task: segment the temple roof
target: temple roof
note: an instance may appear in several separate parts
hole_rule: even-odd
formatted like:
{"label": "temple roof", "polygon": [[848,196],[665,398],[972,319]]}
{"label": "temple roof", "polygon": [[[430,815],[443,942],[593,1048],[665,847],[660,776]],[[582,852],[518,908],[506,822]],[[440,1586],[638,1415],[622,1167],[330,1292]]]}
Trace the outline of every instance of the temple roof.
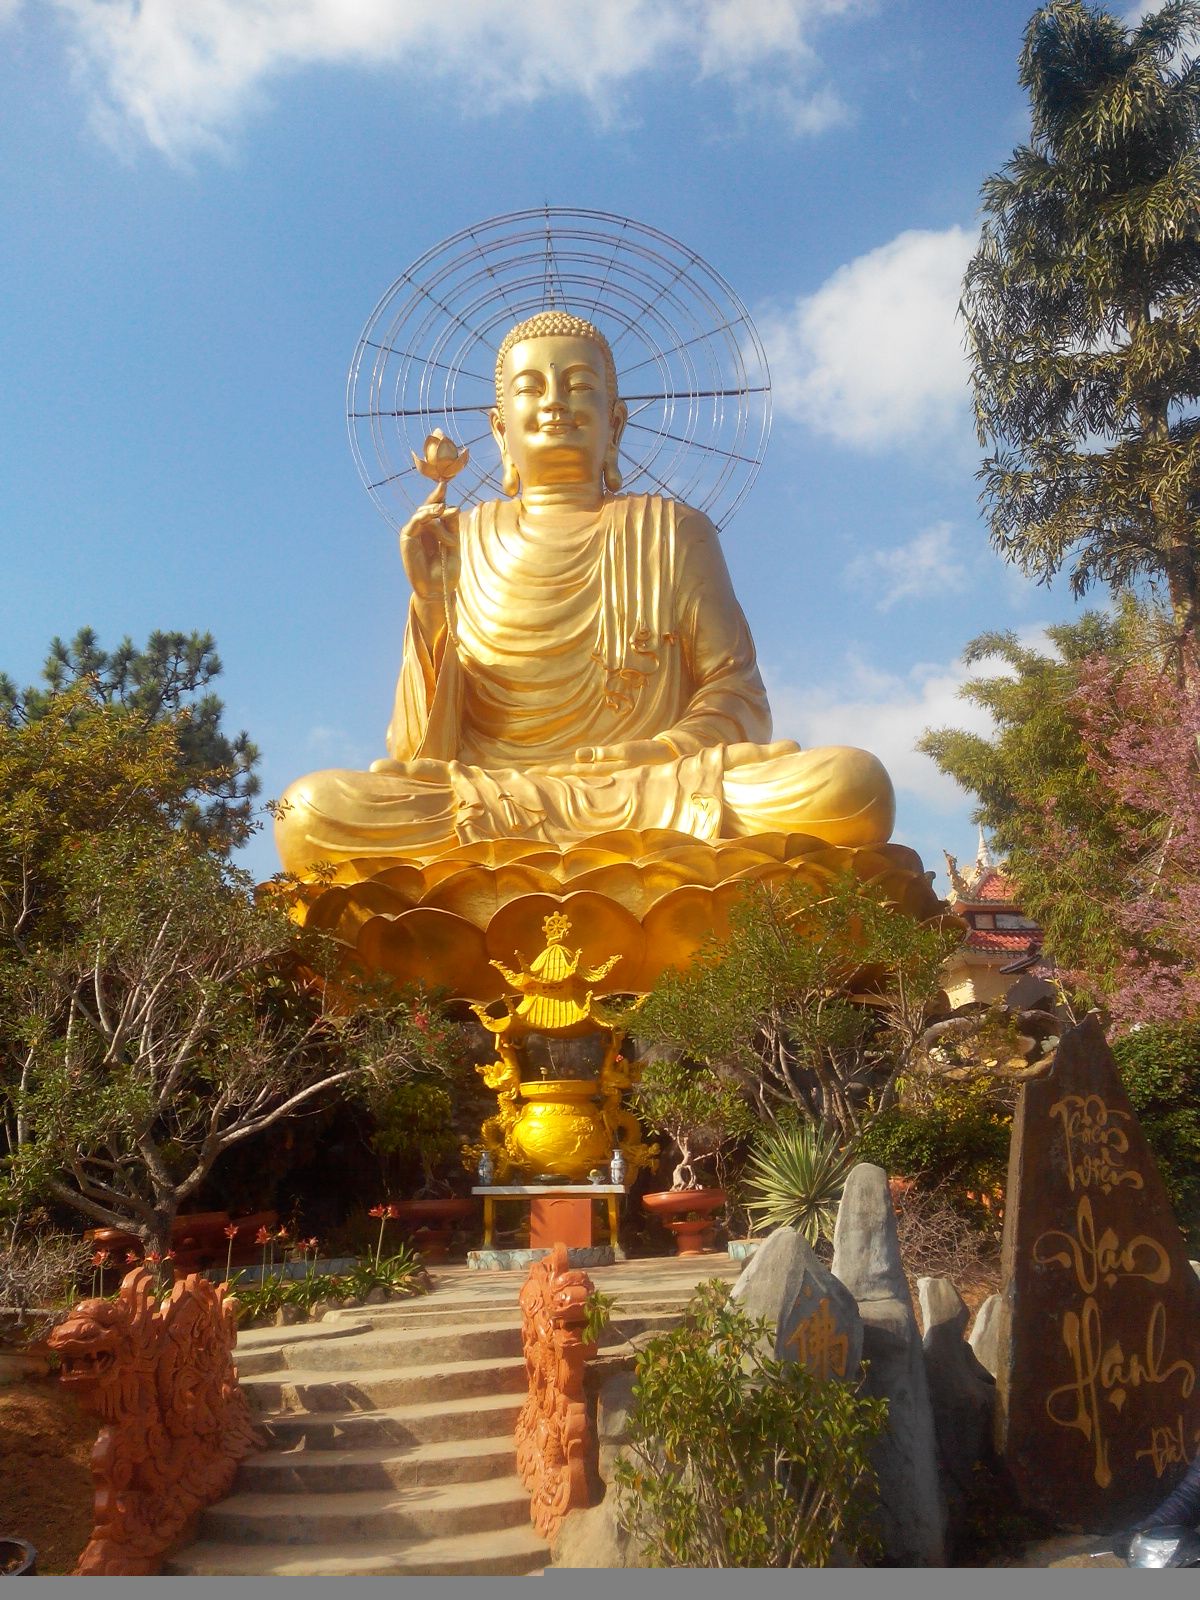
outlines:
{"label": "temple roof", "polygon": [[1025,954],[1040,950],[1044,939],[1043,930],[1031,919],[1025,917],[1017,901],[1014,887],[1006,875],[1004,862],[994,863],[981,828],[977,858],[971,867],[960,871],[956,858],[944,851],[951,887],[948,902],[953,911],[967,923],[962,949],[982,956],[993,955],[1000,957]]}

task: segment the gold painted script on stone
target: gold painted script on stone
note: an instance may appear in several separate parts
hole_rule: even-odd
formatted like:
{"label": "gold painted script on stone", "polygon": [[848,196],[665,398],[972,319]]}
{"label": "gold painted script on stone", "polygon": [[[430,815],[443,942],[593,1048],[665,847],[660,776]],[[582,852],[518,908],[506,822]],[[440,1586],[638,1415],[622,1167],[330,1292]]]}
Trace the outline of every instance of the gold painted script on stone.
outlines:
{"label": "gold painted script on stone", "polygon": [[1129,1120],[1127,1113],[1111,1109],[1098,1095],[1067,1094],[1052,1106],[1049,1115],[1060,1117],[1066,1145],[1068,1183],[1071,1191],[1097,1186],[1106,1194],[1119,1184],[1126,1183],[1137,1189],[1144,1187],[1141,1174],[1124,1166],[1129,1146],[1128,1136],[1120,1124]]}
{"label": "gold painted script on stone", "polygon": [[838,1332],[836,1323],[831,1313],[829,1297],[822,1297],[812,1314],[798,1325],[787,1343],[796,1345],[798,1362],[816,1377],[823,1380],[831,1377],[846,1378],[849,1353],[849,1340],[846,1334]]}
{"label": "gold painted script on stone", "polygon": [[[1094,1481],[1103,1489],[1113,1481],[1104,1423],[1111,1417],[1106,1405],[1120,1415],[1132,1389],[1176,1381],[1181,1399],[1191,1394],[1195,1383],[1195,1368],[1182,1358],[1169,1362],[1166,1353],[1168,1331],[1165,1305],[1157,1299],[1151,1303],[1141,1348],[1127,1352],[1120,1339],[1106,1339],[1099,1298],[1121,1279],[1137,1279],[1163,1286],[1171,1276],[1170,1257],[1160,1242],[1143,1233],[1124,1242],[1112,1226],[1097,1232],[1090,1196],[1083,1194],[1077,1205],[1074,1231],[1048,1229],[1035,1242],[1033,1256],[1038,1265],[1058,1265],[1070,1271],[1083,1301],[1062,1315],[1062,1338],[1071,1362],[1072,1378],[1050,1391],[1045,1402],[1046,1414],[1054,1424],[1080,1432],[1092,1447]],[[1177,1458],[1172,1430],[1151,1424],[1146,1445],[1135,1456],[1150,1459],[1158,1476]],[[1094,1163],[1083,1166],[1091,1183],[1099,1169]],[[1177,1449],[1183,1450],[1181,1420]],[[1114,1185],[1101,1183],[1106,1193]]]}

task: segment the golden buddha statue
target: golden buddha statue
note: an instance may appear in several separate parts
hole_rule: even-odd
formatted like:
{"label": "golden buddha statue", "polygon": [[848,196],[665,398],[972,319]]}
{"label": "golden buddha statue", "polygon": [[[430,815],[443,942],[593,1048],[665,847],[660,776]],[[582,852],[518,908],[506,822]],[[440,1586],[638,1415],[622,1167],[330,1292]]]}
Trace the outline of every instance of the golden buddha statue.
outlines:
{"label": "golden buddha statue", "polygon": [[627,417],[609,344],[594,325],[560,311],[547,311],[517,325],[503,340],[496,360],[496,405],[489,415],[509,499],[461,511],[447,506],[442,482],[400,532],[400,550],[413,592],[385,758],[367,772],[331,770],[305,776],[288,788],[275,825],[284,869],[304,878],[322,863],[393,857],[420,863],[472,842],[522,838],[562,849],[617,830],[666,829],[704,841],[798,832],[834,846],[878,846],[890,837],[894,815],[893,787],[880,762],[864,751],[840,746],[802,751],[793,741],[771,741],[771,717],[748,626],[735,596],[714,527],[702,513],[664,497],[622,494],[616,454]]}

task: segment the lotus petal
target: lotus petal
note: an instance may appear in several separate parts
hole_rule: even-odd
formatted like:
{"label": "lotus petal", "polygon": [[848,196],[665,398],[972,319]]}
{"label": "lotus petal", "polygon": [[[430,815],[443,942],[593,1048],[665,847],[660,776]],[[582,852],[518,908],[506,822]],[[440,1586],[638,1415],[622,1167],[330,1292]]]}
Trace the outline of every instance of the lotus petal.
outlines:
{"label": "lotus petal", "polygon": [[395,867],[399,862],[396,856],[361,856],[336,863],[332,876],[329,881],[333,884],[350,884],[358,882],[373,880],[383,872]]}
{"label": "lotus petal", "polygon": [[589,847],[576,847],[563,855],[560,869],[556,875],[563,882],[568,882],[586,873],[601,867],[623,864],[627,859],[617,851]]}
{"label": "lotus petal", "polygon": [[619,862],[594,869],[571,880],[571,891],[591,891],[602,895],[621,905],[640,921],[654,900],[653,890],[648,886],[646,870],[630,862]]}
{"label": "lotus petal", "polygon": [[310,910],[306,920],[307,926],[330,932],[337,938],[348,944],[356,944],[358,931],[367,920],[376,915],[396,917],[411,907],[412,902],[397,891],[376,881],[370,881],[327,890]]}
{"label": "lotus petal", "polygon": [[379,883],[393,890],[404,897],[410,905],[418,904],[428,887],[421,866],[405,862],[394,864],[378,874],[370,881]]}
{"label": "lotus petal", "polygon": [[490,868],[496,868],[543,848],[539,843],[525,839],[497,839],[471,842],[457,845],[442,853],[436,858],[438,862],[452,861],[460,864],[471,863]]}
{"label": "lotus petal", "polygon": [[458,996],[465,996],[485,1002],[502,994],[504,986],[499,974],[489,966],[483,932],[449,912],[419,906],[395,918],[377,917],[368,920],[359,931],[356,949],[359,958],[369,970],[388,973],[403,983],[424,982],[429,988],[443,988]]}
{"label": "lotus petal", "polygon": [[485,929],[501,906],[520,896],[540,892],[557,893],[559,885],[549,873],[531,868],[526,863],[510,863],[494,869],[481,865],[468,865],[431,888],[422,899],[422,905],[441,909],[459,915],[479,929]]}
{"label": "lotus petal", "polygon": [[690,886],[675,890],[653,906],[644,919],[646,946],[643,976],[646,986],[650,987],[667,968],[686,968],[709,936],[723,937],[728,931],[727,907],[735,896],[726,894],[726,906],[718,907],[714,890],[698,886]]}

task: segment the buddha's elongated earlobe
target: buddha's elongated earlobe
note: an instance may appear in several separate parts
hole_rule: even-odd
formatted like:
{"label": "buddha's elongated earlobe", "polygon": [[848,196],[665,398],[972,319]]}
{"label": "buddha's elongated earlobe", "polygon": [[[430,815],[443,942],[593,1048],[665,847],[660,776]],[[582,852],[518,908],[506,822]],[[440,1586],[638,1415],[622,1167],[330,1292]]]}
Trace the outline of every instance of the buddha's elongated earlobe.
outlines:
{"label": "buddha's elongated earlobe", "polygon": [[614,444],[606,454],[603,466],[603,482],[609,492],[615,494],[619,492],[623,483],[623,477],[619,469],[617,448]]}
{"label": "buddha's elongated earlobe", "polygon": [[520,489],[520,478],[517,468],[506,451],[502,459],[502,468],[501,485],[505,494],[511,498],[516,496]]}

